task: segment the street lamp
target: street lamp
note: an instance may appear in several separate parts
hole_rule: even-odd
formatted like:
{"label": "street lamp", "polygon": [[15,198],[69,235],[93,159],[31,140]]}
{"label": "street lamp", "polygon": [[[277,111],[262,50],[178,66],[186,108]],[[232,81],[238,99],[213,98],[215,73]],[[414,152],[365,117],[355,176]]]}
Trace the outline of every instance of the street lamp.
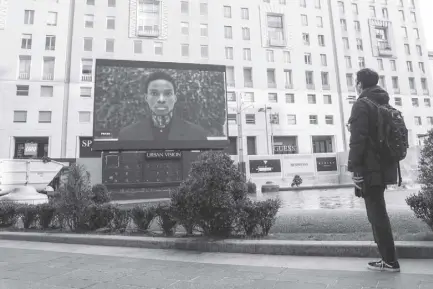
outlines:
{"label": "street lamp", "polygon": [[[260,108],[259,111],[260,112],[264,112],[265,118],[265,130],[266,134],[267,152],[269,156],[271,154],[269,148],[269,142],[268,135],[269,137],[268,128],[268,116],[267,112],[268,110],[270,111],[273,109],[265,104],[264,108]],[[273,145],[273,137],[272,135],[271,141],[272,147]],[[271,131],[272,129],[272,122],[271,125]]]}
{"label": "street lamp", "polygon": [[244,173],[244,165],[243,167],[244,159],[243,138],[243,131],[242,112],[247,109],[254,106],[254,104],[251,104],[244,107],[244,103],[242,100],[242,93],[239,93],[239,98],[237,94],[236,96],[236,100],[237,108],[236,112],[237,116],[237,120],[238,140],[238,154],[241,173]]}

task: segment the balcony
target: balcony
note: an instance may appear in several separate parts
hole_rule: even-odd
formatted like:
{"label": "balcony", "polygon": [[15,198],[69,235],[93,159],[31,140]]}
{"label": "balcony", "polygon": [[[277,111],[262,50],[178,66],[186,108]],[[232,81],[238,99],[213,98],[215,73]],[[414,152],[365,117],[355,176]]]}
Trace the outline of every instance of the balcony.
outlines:
{"label": "balcony", "polygon": [[277,86],[275,82],[268,82],[268,88],[276,88]]}
{"label": "balcony", "polygon": [[253,87],[253,82],[247,81],[244,82],[244,87],[251,88]]}
{"label": "balcony", "polygon": [[311,83],[309,84],[307,84],[307,89],[311,90],[315,90],[315,85]]}
{"label": "balcony", "polygon": [[400,88],[393,88],[394,93],[396,94],[400,94]]}
{"label": "balcony", "polygon": [[53,80],[54,78],[53,74],[49,73],[45,73],[47,74],[43,74],[43,80]]}
{"label": "balcony", "polygon": [[270,46],[281,47],[285,47],[286,45],[286,41],[282,31],[278,32],[269,32],[268,39],[268,45]]}
{"label": "balcony", "polygon": [[286,83],[285,86],[286,89],[293,89],[293,84],[291,83]]}
{"label": "balcony", "polygon": [[84,82],[92,82],[92,75],[90,74],[84,74],[81,76],[81,80]]}
{"label": "balcony", "polygon": [[161,34],[160,33],[159,27],[143,26],[139,26],[138,28],[137,35],[140,37],[157,37]]}
{"label": "balcony", "polygon": [[20,72],[18,77],[19,79],[28,80],[30,77],[30,73],[26,72],[22,72],[21,74]]}
{"label": "balcony", "polygon": [[391,44],[387,41],[382,41],[380,40],[377,42],[378,46],[378,52],[380,56],[392,56],[393,54],[393,52]]}
{"label": "balcony", "polygon": [[235,87],[235,81],[231,80],[228,80],[227,82],[227,86],[229,87],[233,87],[231,88]]}
{"label": "balcony", "polygon": [[417,95],[417,89],[410,89],[410,93],[413,95]]}
{"label": "balcony", "polygon": [[429,95],[429,90],[427,89],[423,89],[423,94],[425,95]]}
{"label": "balcony", "polygon": [[330,90],[330,85],[328,84],[322,84],[322,89],[325,90]]}

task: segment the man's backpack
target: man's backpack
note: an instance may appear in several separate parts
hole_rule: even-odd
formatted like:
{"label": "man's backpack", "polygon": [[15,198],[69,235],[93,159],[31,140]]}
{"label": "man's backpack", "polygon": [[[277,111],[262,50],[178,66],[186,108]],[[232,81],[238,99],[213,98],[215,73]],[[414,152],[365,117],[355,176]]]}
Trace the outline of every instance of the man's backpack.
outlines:
{"label": "man's backpack", "polygon": [[405,159],[407,155],[407,151],[409,147],[408,138],[408,130],[401,112],[388,104],[380,105],[364,96],[363,100],[377,107],[378,115],[377,122],[378,132],[377,139],[378,141],[377,146],[380,153],[381,160],[384,160],[388,162],[398,163],[398,174],[399,180],[398,185],[401,186],[402,181],[400,165],[399,162]]}

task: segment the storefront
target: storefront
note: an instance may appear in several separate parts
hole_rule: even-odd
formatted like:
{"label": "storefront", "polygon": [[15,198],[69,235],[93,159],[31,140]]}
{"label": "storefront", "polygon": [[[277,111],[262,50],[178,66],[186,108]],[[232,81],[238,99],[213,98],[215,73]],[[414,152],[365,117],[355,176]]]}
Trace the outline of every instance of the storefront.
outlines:
{"label": "storefront", "polygon": [[274,154],[296,154],[298,153],[298,149],[297,138],[296,136],[274,136],[273,140],[274,148]]}
{"label": "storefront", "polygon": [[14,158],[17,159],[40,158],[48,156],[49,148],[49,137],[15,137]]}
{"label": "storefront", "polygon": [[332,136],[312,136],[312,141],[313,153],[334,153],[334,137]]}

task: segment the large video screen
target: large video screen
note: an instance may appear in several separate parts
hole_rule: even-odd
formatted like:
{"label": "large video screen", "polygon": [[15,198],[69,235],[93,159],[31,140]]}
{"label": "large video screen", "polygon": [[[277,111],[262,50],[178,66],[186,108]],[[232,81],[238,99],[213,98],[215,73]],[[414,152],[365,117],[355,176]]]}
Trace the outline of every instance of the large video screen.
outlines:
{"label": "large video screen", "polygon": [[225,66],[188,64],[182,63],[150,62],[97,59],[96,64],[94,102],[93,150],[137,150],[160,149],[183,149],[188,150],[224,148],[228,146],[227,110],[225,72]]}

